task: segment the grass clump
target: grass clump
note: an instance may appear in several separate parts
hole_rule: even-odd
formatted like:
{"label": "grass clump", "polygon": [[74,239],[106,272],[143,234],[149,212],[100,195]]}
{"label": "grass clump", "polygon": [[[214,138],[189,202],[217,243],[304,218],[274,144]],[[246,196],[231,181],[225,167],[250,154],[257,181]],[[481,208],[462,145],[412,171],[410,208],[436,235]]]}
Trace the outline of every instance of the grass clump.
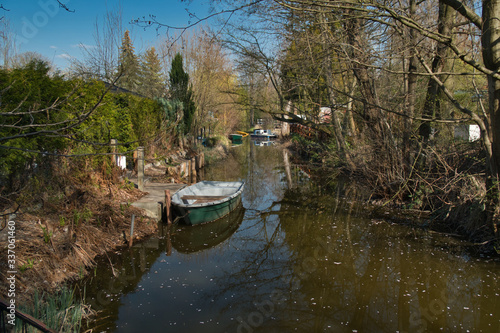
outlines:
{"label": "grass clump", "polygon": [[[20,306],[19,310],[24,313],[28,314],[44,323],[46,326],[59,332],[79,332],[81,327],[82,319],[90,315],[92,310],[76,298],[73,291],[65,287],[53,294],[34,292],[33,301],[27,305]],[[16,320],[16,331],[23,331],[21,321],[18,317]],[[28,325],[27,332],[39,332],[38,330]]]}

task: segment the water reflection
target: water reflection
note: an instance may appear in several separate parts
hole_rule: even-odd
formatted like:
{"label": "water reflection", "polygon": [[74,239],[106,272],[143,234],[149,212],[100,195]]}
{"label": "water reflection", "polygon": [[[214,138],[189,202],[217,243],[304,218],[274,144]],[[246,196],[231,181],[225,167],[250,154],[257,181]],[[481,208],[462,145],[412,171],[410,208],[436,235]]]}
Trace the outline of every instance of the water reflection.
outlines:
{"label": "water reflection", "polygon": [[[176,226],[174,231],[170,235],[171,242],[174,249],[181,253],[192,253],[212,248],[229,238],[239,227],[244,217],[245,209],[240,205],[227,216],[215,221],[197,226]],[[163,228],[172,228],[168,226],[163,226]]]}
{"label": "water reflection", "polygon": [[210,180],[245,180],[246,184],[242,199],[244,208],[235,213],[236,220],[218,225],[207,224],[206,233],[197,227],[162,229],[161,236],[136,245],[129,251],[103,260],[87,287],[87,293],[101,313],[90,327],[95,331],[140,332],[306,332],[402,332],[449,331],[500,332],[498,316],[495,312],[499,305],[499,262],[494,260],[475,259],[468,255],[461,242],[444,236],[391,223],[387,220],[367,218],[365,208],[351,200],[361,194],[348,182],[327,185],[310,180],[307,171],[291,163],[289,155],[278,148],[245,144],[233,149],[231,158],[208,168],[204,176]]}

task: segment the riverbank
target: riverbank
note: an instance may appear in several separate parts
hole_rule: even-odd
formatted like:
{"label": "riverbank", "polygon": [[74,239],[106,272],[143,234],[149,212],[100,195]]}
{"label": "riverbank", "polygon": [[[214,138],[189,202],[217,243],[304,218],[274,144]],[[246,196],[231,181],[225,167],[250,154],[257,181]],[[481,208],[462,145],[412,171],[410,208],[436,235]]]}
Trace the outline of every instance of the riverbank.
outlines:
{"label": "riverbank", "polygon": [[[156,222],[145,216],[141,211],[130,204],[145,194],[119,178],[119,173],[115,170],[113,176],[107,179],[96,173],[89,174],[87,180],[72,178],[68,175],[60,175],[59,180],[65,178],[65,187],[57,189],[56,193],[42,192],[42,198],[38,202],[34,197],[32,206],[21,205],[20,209],[9,217],[15,224],[15,264],[17,268],[16,281],[16,297],[18,302],[25,302],[30,300],[35,291],[52,293],[66,282],[85,276],[94,263],[95,257],[124,246],[129,235],[132,214],[138,218],[133,231],[135,239],[144,238],[157,230]],[[6,252],[2,250],[2,281],[0,292],[4,299],[7,295],[7,287],[4,283],[7,267]],[[7,228],[0,232],[2,243],[6,244]]]}
{"label": "riverbank", "polygon": [[359,187],[357,191],[360,203],[364,203],[375,219],[381,214],[394,216],[392,218],[396,223],[407,224],[434,232],[452,235],[469,243],[471,252],[480,256],[500,255],[500,245],[495,237],[494,224],[487,220],[485,211],[486,189],[484,175],[486,171],[480,162],[483,158],[480,147],[475,143],[458,146],[461,150],[453,154],[439,156],[439,167],[423,171],[413,170],[409,179],[400,178],[397,182],[386,181],[387,176],[373,170],[385,169],[379,164],[371,170],[360,168],[354,171],[340,160],[324,143],[292,138],[286,145],[294,154],[299,163],[308,164],[311,172],[316,178],[322,178],[322,183],[326,185],[338,177],[348,178],[353,185],[357,183]]}
{"label": "riverbank", "polygon": [[[88,160],[73,161],[61,160],[53,160],[50,174],[34,176],[28,186],[12,200],[12,205],[5,199],[3,203],[7,214],[0,233],[0,243],[7,245],[8,233],[7,220],[15,224],[16,302],[21,303],[30,302],[35,292],[53,293],[69,282],[79,279],[89,274],[95,264],[96,257],[103,256],[112,251],[117,251],[129,245],[132,216],[135,216],[133,241],[137,241],[148,237],[158,232],[158,221],[147,216],[146,212],[131,205],[147,194],[137,189],[117,167],[104,161],[99,170],[95,170]],[[166,174],[167,167],[164,162],[151,165],[145,171],[146,178],[155,182],[183,182],[183,179],[174,179]],[[8,299],[9,287],[7,283],[7,272],[12,270],[7,267],[7,250],[0,253],[0,297]],[[227,153],[227,148],[219,146],[207,152],[208,162],[223,159]],[[164,159],[172,161],[189,153],[177,151],[171,158]]]}

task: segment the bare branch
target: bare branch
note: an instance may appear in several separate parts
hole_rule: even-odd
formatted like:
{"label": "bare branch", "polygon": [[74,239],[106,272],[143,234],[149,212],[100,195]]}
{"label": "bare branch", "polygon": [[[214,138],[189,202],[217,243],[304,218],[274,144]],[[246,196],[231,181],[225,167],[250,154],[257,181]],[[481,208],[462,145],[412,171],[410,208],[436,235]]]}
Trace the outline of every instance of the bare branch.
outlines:
{"label": "bare branch", "polygon": [[62,8],[67,11],[70,12],[75,12],[75,10],[71,10],[66,6],[68,5],[66,5],[59,0],[57,0],[58,3],[60,8]]}

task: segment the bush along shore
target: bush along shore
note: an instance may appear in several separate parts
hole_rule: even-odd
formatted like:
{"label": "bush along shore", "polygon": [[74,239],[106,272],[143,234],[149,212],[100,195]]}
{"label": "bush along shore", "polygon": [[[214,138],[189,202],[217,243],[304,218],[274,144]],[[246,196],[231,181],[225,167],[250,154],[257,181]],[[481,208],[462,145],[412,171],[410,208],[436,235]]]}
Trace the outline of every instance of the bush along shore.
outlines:
{"label": "bush along shore", "polygon": [[374,160],[369,166],[360,152],[350,151],[352,157],[360,160],[349,165],[343,160],[329,142],[319,142],[313,139],[306,139],[297,135],[292,135],[288,147],[295,153],[295,157],[309,164],[313,173],[320,177],[328,176],[325,184],[340,177],[348,177],[350,183],[359,184],[362,191],[355,192],[364,194],[358,199],[370,207],[370,214],[386,216],[388,211],[396,222],[408,224],[412,226],[446,234],[465,240],[472,253],[482,256],[500,256],[500,245],[495,235],[494,224],[486,218],[487,187],[484,181],[485,168],[483,163],[485,157],[479,142],[457,142],[451,145],[451,152],[434,151],[433,155],[425,156],[430,167],[420,168],[417,155],[412,170],[407,171],[408,177],[401,176],[398,181],[389,181],[395,176],[382,172],[390,169],[385,160]]}

